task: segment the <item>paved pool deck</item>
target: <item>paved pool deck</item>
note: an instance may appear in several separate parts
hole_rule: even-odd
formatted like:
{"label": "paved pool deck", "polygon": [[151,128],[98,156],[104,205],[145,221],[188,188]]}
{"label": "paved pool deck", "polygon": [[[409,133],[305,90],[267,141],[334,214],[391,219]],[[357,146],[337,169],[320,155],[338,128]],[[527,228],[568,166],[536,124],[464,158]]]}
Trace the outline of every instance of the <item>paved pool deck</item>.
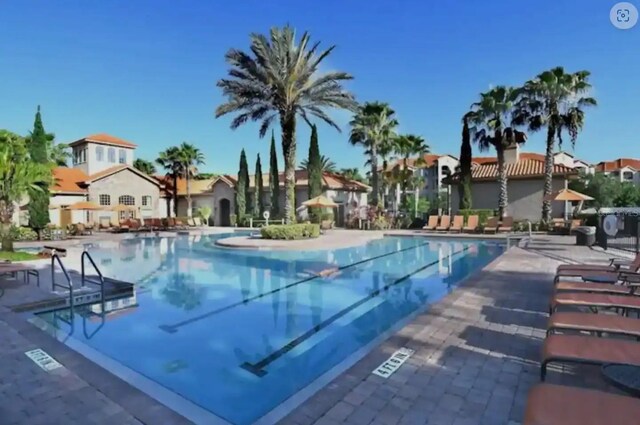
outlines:
{"label": "paved pool deck", "polygon": [[[573,246],[574,238],[551,236],[536,236],[521,247],[512,248],[441,301],[433,305],[281,419],[281,424],[345,424],[516,425],[520,423],[528,390],[537,382],[540,352],[545,333],[546,311],[554,269],[560,263],[605,262],[613,253]],[[0,287],[6,291],[0,302],[0,358],[0,416],[2,424],[182,424],[190,421],[88,360],[28,322],[26,316],[13,311],[12,306],[41,295],[34,285],[27,286],[12,280],[0,278]],[[548,381],[600,388],[606,387],[596,368],[582,367],[554,367],[549,372]],[[401,347],[413,348],[416,353],[388,380],[372,375],[371,371]],[[25,351],[41,347],[63,365],[49,373],[41,369],[24,355]]]}

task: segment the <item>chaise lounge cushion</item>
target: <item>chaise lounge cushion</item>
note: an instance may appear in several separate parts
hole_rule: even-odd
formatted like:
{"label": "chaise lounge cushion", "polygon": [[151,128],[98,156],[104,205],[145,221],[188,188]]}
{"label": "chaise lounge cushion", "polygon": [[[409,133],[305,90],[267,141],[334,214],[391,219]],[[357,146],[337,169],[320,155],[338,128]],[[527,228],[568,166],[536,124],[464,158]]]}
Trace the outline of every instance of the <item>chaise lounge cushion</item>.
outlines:
{"label": "chaise lounge cushion", "polygon": [[572,281],[561,281],[556,284],[555,288],[556,292],[566,291],[573,292],[581,292],[604,293],[626,295],[630,294],[630,288],[626,286],[603,283],[595,283]]}
{"label": "chaise lounge cushion", "polygon": [[592,425],[615,424],[636,424],[640,415],[640,400],[630,397],[618,395],[592,390],[575,388],[563,386],[546,384],[538,384],[529,392],[523,425]]}
{"label": "chaise lounge cushion", "polygon": [[550,335],[544,340],[542,362],[551,361],[559,361],[576,362],[594,364],[614,363],[636,365],[640,366],[640,344],[634,341],[619,339],[606,339],[590,336],[568,335]]}
{"label": "chaise lounge cushion", "polygon": [[635,310],[640,310],[640,297],[631,295],[618,295],[586,293],[582,292],[563,292],[555,295],[551,302],[551,307],[552,311],[560,305],[567,306],[581,306],[590,307],[613,308],[617,307]]}
{"label": "chaise lounge cushion", "polygon": [[598,314],[571,312],[559,312],[551,315],[548,324],[548,329],[572,330],[594,332],[605,332],[624,335],[640,337],[640,320],[613,314]]}

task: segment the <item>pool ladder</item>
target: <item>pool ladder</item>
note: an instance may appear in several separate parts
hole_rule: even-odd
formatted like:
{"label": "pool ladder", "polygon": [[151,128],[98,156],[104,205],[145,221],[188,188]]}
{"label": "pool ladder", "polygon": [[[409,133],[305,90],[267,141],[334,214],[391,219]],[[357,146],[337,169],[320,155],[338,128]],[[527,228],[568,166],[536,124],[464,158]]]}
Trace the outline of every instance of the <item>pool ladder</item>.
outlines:
{"label": "pool ladder", "polygon": [[[52,290],[55,291],[57,287],[68,291],[69,297],[69,306],[73,315],[73,311],[75,302],[73,281],[71,277],[59,256],[54,250],[51,257],[51,270]],[[87,282],[100,286],[100,298],[101,308],[104,313],[105,305],[105,283],[103,275],[88,251],[83,251],[81,258],[81,287],[85,287]],[[55,273],[56,262],[65,276],[66,284],[56,282]],[[88,261],[95,271],[98,279],[86,276],[86,261]]]}

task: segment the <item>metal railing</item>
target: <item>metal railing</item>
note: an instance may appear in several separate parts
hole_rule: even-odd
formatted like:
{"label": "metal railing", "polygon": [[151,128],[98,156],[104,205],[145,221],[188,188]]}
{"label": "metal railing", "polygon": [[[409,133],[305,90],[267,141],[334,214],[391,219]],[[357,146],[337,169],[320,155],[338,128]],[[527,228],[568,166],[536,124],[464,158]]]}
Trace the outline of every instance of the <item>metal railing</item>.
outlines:
{"label": "metal railing", "polygon": [[[73,315],[74,302],[73,287],[73,282],[69,274],[61,260],[59,256],[53,251],[51,258],[51,271],[52,291],[55,291],[57,287],[63,288],[69,292],[69,304],[71,311],[71,315]],[[55,263],[57,262],[61,269],[67,281],[67,286],[56,282],[55,275]]]}
{"label": "metal railing", "polygon": [[[81,256],[81,284],[84,288],[85,282],[89,282],[100,286],[101,304],[101,308],[104,313],[105,299],[105,283],[104,278],[102,274],[89,252],[85,250]],[[99,280],[96,280],[87,278],[85,273],[86,269],[85,264],[85,260],[88,260],[93,267],[98,276]]]}

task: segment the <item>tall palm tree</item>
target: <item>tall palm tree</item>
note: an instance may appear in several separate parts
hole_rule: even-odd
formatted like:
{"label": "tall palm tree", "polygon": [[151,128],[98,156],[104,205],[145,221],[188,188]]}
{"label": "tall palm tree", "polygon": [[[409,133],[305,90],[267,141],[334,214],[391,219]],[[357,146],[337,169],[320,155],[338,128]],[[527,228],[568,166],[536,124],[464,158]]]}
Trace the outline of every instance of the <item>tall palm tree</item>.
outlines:
{"label": "tall palm tree", "polygon": [[514,110],[514,104],[519,94],[518,90],[511,87],[498,86],[480,95],[480,101],[472,104],[469,120],[475,127],[472,132],[474,140],[478,145],[481,151],[485,151],[493,147],[496,151],[498,163],[499,198],[499,212],[500,218],[504,216],[508,204],[507,181],[504,153],[506,148],[526,141],[526,135],[510,125]]}
{"label": "tall palm tree", "polygon": [[204,155],[198,148],[191,144],[184,142],[179,147],[179,160],[181,163],[180,170],[181,176],[185,178],[186,182],[187,217],[192,217],[192,203],[190,185],[191,179],[198,174],[198,166],[204,164]]}
{"label": "tall palm tree", "polygon": [[138,158],[134,161],[133,166],[136,169],[148,175],[152,175],[156,173],[156,169],[154,164],[153,163],[153,162]]}
{"label": "tall palm tree", "polygon": [[250,120],[261,122],[259,134],[262,138],[274,120],[278,119],[281,129],[282,144],[285,167],[285,217],[287,222],[291,222],[295,214],[296,121],[298,116],[311,126],[310,117],[314,116],[340,131],[339,127],[326,112],[324,108],[336,108],[355,110],[357,106],[353,96],[343,88],[342,82],[353,78],[350,74],[340,71],[320,73],[319,66],[330,54],[335,46],[319,52],[319,41],[310,46],[310,35],[305,32],[297,43],[294,29],[288,25],[283,28],[272,28],[268,38],[261,34],[251,34],[251,54],[235,49],[230,49],[224,57],[231,67],[228,79],[221,79],[216,83],[228,100],[216,109],[216,118],[231,113],[237,113],[231,124],[232,130]]}
{"label": "tall palm tree", "polygon": [[401,157],[403,166],[401,176],[402,201],[401,203],[406,209],[407,205],[407,189],[412,173],[408,169],[408,162],[410,157],[418,157],[414,165],[419,166],[424,162],[423,155],[429,153],[430,149],[423,137],[411,134],[396,136],[393,144],[395,153]]}
{"label": "tall palm tree", "polygon": [[395,131],[398,125],[398,121],[395,117],[395,111],[389,107],[388,103],[376,102],[367,102],[361,106],[350,123],[351,127],[351,132],[349,141],[353,145],[360,145],[365,147],[365,152],[369,157],[368,163],[371,167],[371,172],[372,194],[370,204],[377,206],[379,202],[380,187],[379,182],[378,158],[380,154],[380,148],[385,148],[395,136]]}
{"label": "tall palm tree", "polygon": [[346,178],[350,180],[354,180],[360,182],[364,182],[364,178],[360,173],[359,169],[357,168],[343,168],[338,171],[338,174],[340,174]]}
{"label": "tall palm tree", "polygon": [[[155,162],[164,169],[166,173],[166,177],[172,179],[172,192],[174,216],[178,216],[178,194],[177,181],[182,172],[182,163],[180,159],[180,148],[173,146],[161,152]],[[170,206],[170,202],[167,200],[167,215],[171,216]]]}
{"label": "tall palm tree", "polygon": [[[566,73],[563,67],[557,67],[542,73],[525,84],[520,97],[516,105],[516,111],[514,115],[514,123],[521,125],[526,125],[530,131],[538,131],[546,127],[547,131],[546,142],[544,196],[551,194],[552,186],[554,159],[554,149],[556,141],[562,146],[562,132],[567,130],[573,145],[584,124],[584,108],[597,105],[596,100],[588,95],[592,87],[588,80],[590,74],[587,70],[573,73]],[[548,222],[551,218],[552,209],[551,201],[543,201],[542,212],[542,219]]]}
{"label": "tall palm tree", "polygon": [[[321,166],[321,170],[324,172],[335,173],[337,170],[337,165],[328,157],[322,154],[320,157]],[[304,159],[300,164],[300,168],[308,170],[308,159]]]}

